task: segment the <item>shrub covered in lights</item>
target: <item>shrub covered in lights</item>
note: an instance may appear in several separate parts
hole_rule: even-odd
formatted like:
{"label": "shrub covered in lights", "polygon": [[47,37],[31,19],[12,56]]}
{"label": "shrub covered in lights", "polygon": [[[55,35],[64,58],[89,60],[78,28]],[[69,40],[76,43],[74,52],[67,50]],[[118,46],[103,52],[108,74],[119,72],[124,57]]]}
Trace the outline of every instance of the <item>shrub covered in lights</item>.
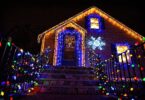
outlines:
{"label": "shrub covered in lights", "polygon": [[11,93],[18,94],[24,94],[24,90],[27,93],[26,91],[30,88],[35,86],[33,85],[38,82],[35,81],[35,79],[39,76],[39,72],[40,72],[38,65],[37,67],[35,61],[36,60],[34,56],[28,52],[24,52],[24,51],[20,49],[21,50],[17,52],[15,58],[15,59],[12,65],[11,66],[12,70],[14,70],[10,73],[9,77],[10,75],[10,79],[9,79],[11,82]]}
{"label": "shrub covered in lights", "polygon": [[96,75],[96,79],[97,79],[99,83],[97,89],[97,90],[99,93],[100,94],[106,94],[107,93],[108,96],[109,94],[107,92],[108,92],[107,88],[108,84],[108,77],[105,72],[104,68],[104,64],[106,63],[102,62],[101,63],[101,59],[96,65],[95,70]]}
{"label": "shrub covered in lights", "polygon": [[[1,96],[7,95],[5,96],[20,95],[26,95],[29,89],[33,88],[33,87],[38,85],[38,81],[37,83],[36,79],[39,78],[39,74],[41,67],[40,65],[39,67],[39,63],[36,63],[36,59],[37,60],[35,56],[34,56],[28,52],[24,52],[23,49],[16,48],[18,49],[14,50],[15,51],[12,61],[11,61],[7,64],[8,68],[7,73],[7,80],[3,80],[0,84],[1,92]],[[13,46],[8,44],[12,44],[10,43],[9,43],[5,45],[9,46]]]}

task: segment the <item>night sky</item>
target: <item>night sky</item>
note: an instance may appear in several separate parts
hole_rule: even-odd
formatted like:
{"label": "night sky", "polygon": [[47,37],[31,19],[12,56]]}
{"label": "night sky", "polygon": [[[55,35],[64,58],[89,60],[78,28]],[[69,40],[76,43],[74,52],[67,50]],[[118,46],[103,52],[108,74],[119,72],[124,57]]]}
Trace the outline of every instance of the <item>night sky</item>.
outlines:
{"label": "night sky", "polygon": [[35,54],[39,53],[40,49],[40,44],[37,43],[37,35],[41,33],[55,25],[78,13],[92,6],[96,6],[112,16],[125,24],[137,32],[145,36],[145,27],[144,29],[145,23],[145,17],[144,6],[141,4],[144,4],[142,0],[134,0],[136,1],[130,0],[65,0],[52,0],[54,1],[46,0],[17,0],[12,0],[12,1],[4,3],[0,2],[0,34],[4,36],[5,37],[11,36],[13,38],[13,42],[18,46],[24,48],[25,51],[29,51]]}

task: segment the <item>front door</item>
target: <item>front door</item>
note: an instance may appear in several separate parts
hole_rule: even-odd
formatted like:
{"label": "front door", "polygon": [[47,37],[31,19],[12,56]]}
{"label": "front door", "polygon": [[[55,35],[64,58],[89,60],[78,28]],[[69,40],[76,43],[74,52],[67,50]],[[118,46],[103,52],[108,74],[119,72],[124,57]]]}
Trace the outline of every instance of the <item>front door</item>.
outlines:
{"label": "front door", "polygon": [[64,38],[64,46],[63,51],[62,55],[63,53],[62,65],[69,66],[76,66],[76,55],[75,51],[77,50],[75,50],[76,44],[76,39],[75,35],[65,35]]}

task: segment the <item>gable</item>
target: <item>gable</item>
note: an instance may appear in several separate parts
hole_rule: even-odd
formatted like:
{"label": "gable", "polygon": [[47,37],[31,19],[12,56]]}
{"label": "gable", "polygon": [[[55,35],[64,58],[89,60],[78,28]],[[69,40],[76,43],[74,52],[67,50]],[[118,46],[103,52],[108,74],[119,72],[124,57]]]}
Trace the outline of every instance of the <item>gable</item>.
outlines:
{"label": "gable", "polygon": [[[58,33],[65,30],[66,29],[70,27],[70,28],[74,28],[76,30],[81,33],[83,38],[85,38],[85,34],[88,32],[86,30],[74,22],[72,22],[70,21],[70,22],[64,23],[55,28],[54,29],[46,33],[45,36],[43,37],[43,40],[42,39],[41,52],[43,52],[46,47],[45,47],[45,45],[44,45],[46,41],[46,39],[48,39],[48,37],[51,37],[51,38],[54,39],[54,38],[52,38],[52,35],[55,33],[55,36],[57,36]],[[49,44],[52,45],[53,43]],[[57,38],[55,38],[56,40]],[[50,39],[50,38],[49,38]],[[48,40],[47,41],[48,41]],[[53,40],[52,40],[53,41]]]}
{"label": "gable", "polygon": [[133,38],[138,40],[138,41],[142,42],[143,40],[142,41],[143,36],[142,36],[130,28],[120,22],[106,13],[99,9],[100,8],[94,7],[90,7],[92,8],[89,8],[81,12],[66,20],[47,30],[41,34],[38,35],[38,40],[39,44],[44,35],[47,35],[55,32],[53,31],[55,30],[62,25],[66,23],[72,22],[79,23],[77,22],[83,19],[87,16],[91,14],[97,14],[102,17],[105,21],[107,21],[111,24],[116,27],[120,30],[124,31],[124,33],[129,35]]}
{"label": "gable", "polygon": [[44,35],[46,35],[46,36],[52,33],[55,31],[57,31],[57,34],[59,30],[60,31],[64,30],[69,27],[71,27],[77,30],[81,33],[86,33],[87,31],[79,25],[72,21],[68,21],[70,22],[64,23],[62,24],[50,31],[49,30],[49,34],[48,33]]}

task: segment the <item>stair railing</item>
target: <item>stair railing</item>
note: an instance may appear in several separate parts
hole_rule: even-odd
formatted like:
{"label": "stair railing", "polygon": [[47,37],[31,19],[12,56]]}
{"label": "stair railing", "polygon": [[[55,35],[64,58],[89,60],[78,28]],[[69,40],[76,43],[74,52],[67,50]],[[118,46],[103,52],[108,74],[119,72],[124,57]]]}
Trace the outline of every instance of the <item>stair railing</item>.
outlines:
{"label": "stair railing", "polygon": [[104,61],[103,60],[104,66],[104,71],[107,76],[107,84],[106,89],[108,92],[108,94],[116,95],[116,96],[124,98],[141,98],[141,99],[145,97],[144,95],[145,89],[144,90],[145,86],[145,43],[142,43],[142,44],[135,46],[124,52],[115,56],[116,55],[112,55],[112,57]]}

